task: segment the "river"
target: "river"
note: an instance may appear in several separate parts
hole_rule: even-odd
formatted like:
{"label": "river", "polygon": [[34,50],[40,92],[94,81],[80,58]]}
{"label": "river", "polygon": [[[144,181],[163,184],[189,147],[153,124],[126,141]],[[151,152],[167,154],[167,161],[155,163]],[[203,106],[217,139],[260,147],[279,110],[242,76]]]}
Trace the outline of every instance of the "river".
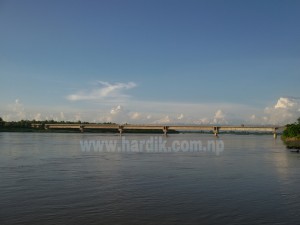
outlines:
{"label": "river", "polygon": [[168,142],[167,146],[185,142],[183,150],[172,151],[131,151],[130,146],[124,152],[112,151],[87,151],[82,149],[82,141],[116,141],[118,147],[122,138],[115,134],[43,133],[0,133],[0,225],[28,224],[32,225],[39,224],[140,224],[238,224],[300,224],[300,154],[287,150],[280,139],[274,140],[272,135],[239,135],[221,134],[218,140],[223,142],[222,151],[189,151],[187,143],[192,140],[201,140],[204,147],[209,141],[217,139],[211,134],[174,134],[164,137],[157,135],[152,136],[144,134],[125,134],[125,138],[131,143],[152,138]]}

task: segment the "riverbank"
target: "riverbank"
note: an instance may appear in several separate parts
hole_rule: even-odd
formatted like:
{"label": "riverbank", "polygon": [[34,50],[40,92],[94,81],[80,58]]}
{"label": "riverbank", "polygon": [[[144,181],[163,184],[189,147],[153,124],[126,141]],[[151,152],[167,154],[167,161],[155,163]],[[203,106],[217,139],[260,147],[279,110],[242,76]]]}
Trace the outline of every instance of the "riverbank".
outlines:
{"label": "riverbank", "polygon": [[[21,132],[28,133],[26,132],[37,133],[82,133],[79,129],[65,128],[66,129],[59,128],[61,129],[53,129],[35,128],[9,127],[3,128],[4,127],[0,128],[0,133],[3,132]],[[124,129],[122,133],[126,133],[137,134],[141,133],[144,134],[163,134],[163,130],[153,129],[132,129],[128,130]],[[223,132],[219,132],[220,136],[222,134],[243,135],[270,135],[270,132],[259,132],[237,131],[225,131]],[[84,129],[84,133],[119,133],[118,129]],[[185,133],[190,134],[188,133],[195,134],[214,134],[213,131],[184,131],[172,130],[168,130],[168,134],[174,134]]]}
{"label": "riverbank", "polygon": [[298,118],[297,122],[296,122],[292,124],[288,124],[287,123],[286,128],[283,132],[283,136],[282,134],[281,138],[285,144],[287,148],[292,149],[300,149],[300,118]]}
{"label": "riverbank", "polygon": [[285,144],[287,148],[292,149],[300,149],[300,136],[294,137],[286,137],[282,136],[282,138],[281,138]]}
{"label": "riverbank", "polygon": [[[11,132],[38,133],[80,133],[82,132],[78,129],[53,129],[33,128],[18,128],[15,127],[11,128],[0,128],[0,132]],[[140,129],[134,129],[130,130],[124,130],[123,133],[133,133],[140,134],[138,133],[147,134],[162,134],[164,133],[160,130],[153,129],[144,129],[146,130]],[[118,133],[120,132],[116,129],[86,129],[85,128],[84,133]],[[169,130],[168,133],[171,134],[175,134],[179,133],[178,131],[174,130]]]}

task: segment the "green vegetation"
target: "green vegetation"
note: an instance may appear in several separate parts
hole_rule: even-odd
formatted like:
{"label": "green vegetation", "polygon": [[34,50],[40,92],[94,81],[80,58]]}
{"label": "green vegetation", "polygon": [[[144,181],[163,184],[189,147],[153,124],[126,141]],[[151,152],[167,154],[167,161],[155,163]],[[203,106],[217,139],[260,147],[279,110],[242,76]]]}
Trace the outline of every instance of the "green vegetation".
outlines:
{"label": "green vegetation", "polygon": [[296,122],[292,124],[288,124],[286,125],[286,129],[284,130],[282,135],[281,137],[284,142],[288,148],[295,148],[299,149],[300,147],[300,116],[297,121],[298,122]]}
{"label": "green vegetation", "polygon": [[282,137],[284,139],[293,139],[297,140],[296,139],[300,140],[300,117],[299,117],[296,123],[290,124],[288,124],[287,123],[286,128],[283,132]]}
{"label": "green vegetation", "polygon": [[[67,128],[63,129],[62,128],[58,129],[45,129],[45,124],[89,124],[89,122],[85,122],[77,121],[78,122],[65,121],[43,120],[45,121],[28,120],[14,121],[8,122],[4,121],[0,116],[0,132],[45,132],[50,133],[48,132],[63,133],[77,133],[82,132],[78,129]],[[159,134],[164,132],[162,130],[150,129],[144,129],[146,130],[140,129],[132,130],[124,130],[123,133],[144,133]],[[84,132],[91,133],[119,133],[118,129],[84,129]],[[168,132],[169,134],[174,133],[180,133],[177,131],[173,130],[169,130]],[[105,123],[97,123],[100,124],[115,124],[113,123],[107,122]]]}
{"label": "green vegetation", "polygon": [[[10,121],[9,122],[5,121],[4,121],[0,116],[0,132],[80,132],[80,131],[72,129],[61,129],[57,130],[53,129],[45,130],[44,127],[45,124],[89,124],[89,122],[85,122],[77,121],[76,122],[72,121],[65,121],[45,120],[41,121],[31,120]],[[100,123],[103,124],[113,124],[111,123]]]}

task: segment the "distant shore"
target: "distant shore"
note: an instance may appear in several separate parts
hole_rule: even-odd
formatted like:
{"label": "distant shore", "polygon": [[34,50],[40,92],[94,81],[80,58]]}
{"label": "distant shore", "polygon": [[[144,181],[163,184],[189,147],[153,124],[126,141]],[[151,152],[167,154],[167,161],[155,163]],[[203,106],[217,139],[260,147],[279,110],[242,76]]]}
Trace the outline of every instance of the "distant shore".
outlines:
{"label": "distant shore", "polygon": [[[0,129],[0,133],[3,132],[10,132],[39,133],[80,133],[82,132],[78,129],[53,129],[35,128],[27,127],[29,128],[19,127],[21,128],[15,127],[3,127],[1,128]],[[140,129],[134,129],[130,130],[124,130],[123,133],[126,134],[162,134],[164,133],[160,130],[154,129],[144,129],[146,130]],[[243,135],[270,135],[270,133],[268,132],[250,132],[244,131],[246,132],[234,131],[226,131],[218,133],[220,134],[224,134]],[[120,132],[116,129],[86,129],[85,128],[84,133],[110,133],[114,134]],[[207,134],[213,134],[213,132],[211,131],[186,131],[168,130],[168,134],[192,133]]]}
{"label": "distant shore", "polygon": [[[14,127],[12,128],[0,128],[0,132],[23,132],[25,133],[29,132],[34,133],[81,133],[81,131],[76,129],[53,129],[33,128],[18,128]],[[127,130],[122,133],[135,133],[156,134],[160,134],[164,133],[162,131],[153,129],[153,130],[149,129],[145,130],[140,129],[136,130]],[[85,129],[84,133],[118,133],[118,130],[114,129]],[[180,133],[177,131],[173,130],[169,130],[168,133],[173,134]]]}
{"label": "distant shore", "polygon": [[22,132],[45,133],[116,133],[151,134],[165,134],[192,133],[202,133],[213,134],[216,136],[219,134],[250,135],[268,135],[272,132],[277,136],[278,132],[276,127],[249,127],[242,125],[225,127],[223,131],[223,126],[219,125],[199,125],[197,130],[194,128],[198,126],[186,125],[172,125],[168,126],[164,125],[146,125],[118,124],[109,122],[97,123],[93,123],[78,121],[74,122],[68,121],[60,121],[48,120],[40,121],[32,120],[10,121],[4,121],[0,116],[0,132]]}

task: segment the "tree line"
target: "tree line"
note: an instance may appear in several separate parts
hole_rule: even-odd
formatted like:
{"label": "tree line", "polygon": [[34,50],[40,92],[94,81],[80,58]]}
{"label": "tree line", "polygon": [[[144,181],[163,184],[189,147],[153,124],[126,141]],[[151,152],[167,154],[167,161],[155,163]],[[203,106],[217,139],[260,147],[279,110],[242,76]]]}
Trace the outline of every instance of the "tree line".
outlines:
{"label": "tree line", "polygon": [[[45,124],[89,124],[89,122],[75,121],[64,121],[46,120],[29,120],[11,121],[4,121],[1,116],[0,119],[0,128],[32,128],[34,124],[40,124],[41,126],[41,128],[43,128]],[[103,124],[113,124],[110,122],[106,122],[104,123],[100,123]]]}
{"label": "tree line", "polygon": [[290,138],[295,138],[300,139],[300,117],[299,117],[296,122],[292,124],[288,124],[287,123],[286,128],[283,132],[282,137],[283,139]]}

